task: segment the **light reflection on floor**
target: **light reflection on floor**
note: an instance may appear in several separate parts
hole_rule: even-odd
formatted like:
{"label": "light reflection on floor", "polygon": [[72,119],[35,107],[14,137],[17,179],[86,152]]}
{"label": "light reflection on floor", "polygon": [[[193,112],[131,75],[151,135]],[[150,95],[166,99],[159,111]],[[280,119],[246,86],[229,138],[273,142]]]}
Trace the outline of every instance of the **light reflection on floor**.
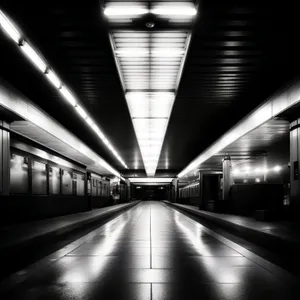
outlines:
{"label": "light reflection on floor", "polygon": [[161,203],[155,202],[144,202],[82,238],[72,243],[56,253],[56,260],[49,266],[45,267],[42,271],[25,274],[26,278],[24,283],[16,286],[13,290],[0,294],[1,299],[129,299],[159,299],[164,300],[175,299],[298,299],[292,288],[286,286],[274,275],[243,256],[238,252],[211,236],[203,230],[203,226]]}

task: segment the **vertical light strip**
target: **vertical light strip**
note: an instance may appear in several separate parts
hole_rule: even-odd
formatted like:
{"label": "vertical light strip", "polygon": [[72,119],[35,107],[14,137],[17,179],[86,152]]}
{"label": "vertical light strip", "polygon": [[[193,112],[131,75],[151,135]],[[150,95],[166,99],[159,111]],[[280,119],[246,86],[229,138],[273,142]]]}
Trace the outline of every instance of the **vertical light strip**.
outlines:
{"label": "vertical light strip", "polygon": [[[191,37],[191,31],[186,29],[150,31],[120,30],[111,30],[109,35],[117,67],[124,91],[129,111],[142,156],[147,176],[154,176],[155,174],[160,154],[183,68]],[[193,2],[156,2],[147,7],[144,2],[126,2],[120,3],[112,1],[105,6],[104,13],[108,18],[108,22],[113,22],[122,18],[130,21],[148,13],[155,14],[157,18],[169,19],[168,22],[191,23],[197,12]]]}

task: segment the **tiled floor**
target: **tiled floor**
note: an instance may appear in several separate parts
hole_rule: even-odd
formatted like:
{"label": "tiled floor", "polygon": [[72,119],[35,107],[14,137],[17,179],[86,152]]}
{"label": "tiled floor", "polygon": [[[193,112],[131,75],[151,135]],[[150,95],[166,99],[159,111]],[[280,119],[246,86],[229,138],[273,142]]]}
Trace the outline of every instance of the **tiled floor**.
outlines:
{"label": "tiled floor", "polygon": [[0,299],[112,299],[144,299],[166,300],[171,299],[249,299],[299,299],[299,294],[275,275],[250,260],[232,248],[216,239],[204,231],[201,225],[178,212],[158,202],[144,202],[86,236],[69,245],[53,256],[53,263],[25,274],[25,280],[10,290],[0,293]]}

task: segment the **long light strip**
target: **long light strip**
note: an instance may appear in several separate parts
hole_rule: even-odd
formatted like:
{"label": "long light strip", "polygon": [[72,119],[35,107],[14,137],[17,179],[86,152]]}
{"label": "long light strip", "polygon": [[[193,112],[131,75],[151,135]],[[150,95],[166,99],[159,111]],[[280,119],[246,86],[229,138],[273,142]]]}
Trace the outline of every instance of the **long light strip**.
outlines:
{"label": "long light strip", "polygon": [[[24,36],[20,32],[9,18],[0,10],[0,26],[3,30],[20,48],[26,56],[31,62],[34,65],[42,72],[53,86],[58,89],[65,100],[77,111],[78,115],[84,119],[90,127],[100,138],[103,142],[124,167],[129,169],[118,153],[110,143],[107,139],[103,133],[84,109],[77,98],[73,94],[62,82],[49,65],[47,65],[46,61],[31,44],[26,41]],[[105,165],[108,167],[108,164]]]}
{"label": "long light strip", "polygon": [[[130,31],[114,30],[110,32],[110,39],[126,99],[143,160],[147,176],[154,176],[156,171],[171,112],[174,102],[191,36],[190,30],[177,30],[170,31]],[[156,14],[158,18],[167,18],[171,22],[184,18],[189,24],[197,12],[192,2],[173,3],[155,2],[148,7],[148,3],[139,2],[135,4],[127,2],[123,3],[111,2],[106,5],[104,12],[110,23],[114,20],[116,13],[118,18],[137,18],[146,13]],[[141,13],[131,14],[133,9],[137,9]]]}
{"label": "long light strip", "polygon": [[161,2],[153,3],[150,9],[147,2],[123,2],[125,3],[117,2],[112,2],[106,3],[104,10],[104,15],[112,21],[115,21],[119,19],[123,20],[137,18],[149,13],[153,14],[157,16],[163,16],[171,19],[171,21],[179,21],[180,18],[189,19],[193,18],[197,13],[197,11],[192,1],[187,2]]}
{"label": "long light strip", "polygon": [[129,178],[129,181],[133,183],[170,183],[175,178],[161,178],[157,177],[153,178],[145,177],[147,178],[138,178],[132,177],[134,178]]}

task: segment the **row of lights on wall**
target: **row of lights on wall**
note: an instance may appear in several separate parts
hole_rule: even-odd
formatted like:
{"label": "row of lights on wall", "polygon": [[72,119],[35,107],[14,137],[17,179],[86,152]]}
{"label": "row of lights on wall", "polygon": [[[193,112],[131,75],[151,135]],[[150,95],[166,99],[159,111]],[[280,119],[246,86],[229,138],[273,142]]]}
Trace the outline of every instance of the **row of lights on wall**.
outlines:
{"label": "row of lights on wall", "polygon": [[[66,101],[75,109],[79,116],[83,118],[93,131],[99,136],[102,141],[113,154],[120,162],[124,167],[128,169],[128,167],[97,125],[95,123],[82,106],[80,105],[78,100],[60,79],[52,69],[46,62],[38,53],[24,38],[19,31],[6,15],[0,10],[0,26],[7,35],[19,46],[22,51],[35,67],[42,72],[53,86],[58,89],[61,94]],[[104,167],[109,169],[114,174],[113,169],[106,164]]]}
{"label": "row of lights on wall", "polygon": [[261,174],[266,174],[270,172],[272,172],[279,173],[282,169],[282,167],[278,165],[277,165],[272,168],[258,168],[252,169],[249,167],[243,168],[245,169],[240,169],[236,168],[232,170],[233,175],[244,175]]}

